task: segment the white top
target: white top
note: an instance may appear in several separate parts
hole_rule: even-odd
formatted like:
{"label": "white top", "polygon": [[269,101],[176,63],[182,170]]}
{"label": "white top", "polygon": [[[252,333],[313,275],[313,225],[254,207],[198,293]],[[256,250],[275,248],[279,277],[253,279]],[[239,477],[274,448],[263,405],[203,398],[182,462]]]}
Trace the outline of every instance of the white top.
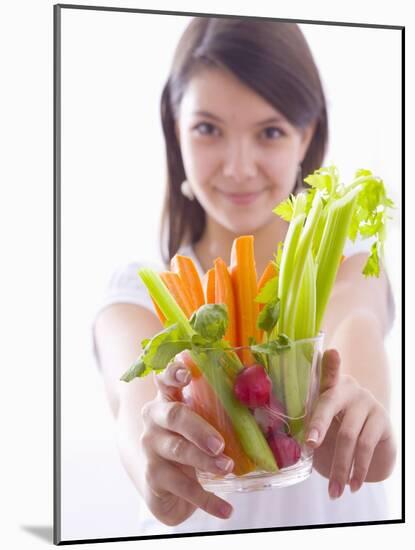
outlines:
{"label": "white top", "polygon": [[[222,497],[233,505],[234,511],[231,517],[226,520],[216,518],[199,509],[187,520],[178,526],[169,527],[158,521],[148,510],[143,500],[140,506],[140,520],[137,524],[137,536],[154,534],[247,529],[273,528],[288,526],[373,521],[390,519],[385,490],[383,483],[367,483],[356,493],[352,494],[347,486],[342,497],[333,501],[328,497],[328,480],[314,470],[307,480],[292,486],[247,493],[226,494]],[[114,273],[110,281],[99,311],[111,304],[123,302],[140,305],[154,311],[146,288],[137,275],[138,268],[149,264],[135,262],[119,268]],[[367,240],[348,244],[345,249],[346,256],[369,250],[371,242]],[[180,253],[192,257],[200,274],[203,275],[203,271],[190,245],[180,248]],[[162,270],[166,267],[160,263],[157,270]]]}

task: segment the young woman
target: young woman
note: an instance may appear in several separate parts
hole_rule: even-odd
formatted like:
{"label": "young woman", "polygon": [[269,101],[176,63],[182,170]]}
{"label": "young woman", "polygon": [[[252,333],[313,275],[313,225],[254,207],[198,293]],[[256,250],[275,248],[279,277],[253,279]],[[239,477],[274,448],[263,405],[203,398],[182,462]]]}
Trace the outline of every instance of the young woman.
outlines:
{"label": "young woman", "polygon": [[[116,423],[121,460],[147,507],[147,531],[158,533],[167,525],[174,531],[205,531],[379,520],[388,518],[381,481],[390,476],[395,460],[396,448],[388,412],[389,378],[383,339],[392,321],[392,302],[385,272],[377,279],[366,280],[361,273],[367,254],[364,246],[356,245],[346,248],[346,260],[342,263],[324,322],[326,348],[321,392],[310,426],[307,442],[315,448],[314,471],[307,481],[289,488],[220,497],[204,490],[197,481],[194,468],[220,473],[232,471],[232,461],[223,454],[224,441],[215,429],[179,401],[180,390],[191,378],[183,363],[173,362],[162,374],[124,384],[118,378],[138,355],[137,342],[161,330],[150,300],[137,275],[137,262],[114,274],[105,302],[95,321],[96,349]],[[313,57],[297,24],[251,19],[193,18],[178,44],[169,77],[162,94],[161,111],[166,147],[168,178],[161,236],[162,251],[165,267],[176,252],[192,256],[202,276],[218,256],[228,260],[234,237],[243,234],[254,234],[257,272],[261,274],[280,240],[284,240],[288,224],[272,213],[272,208],[290,194],[302,188],[302,178],[322,165],[327,141],[327,119],[325,98]],[[143,518],[139,533],[145,531]]]}

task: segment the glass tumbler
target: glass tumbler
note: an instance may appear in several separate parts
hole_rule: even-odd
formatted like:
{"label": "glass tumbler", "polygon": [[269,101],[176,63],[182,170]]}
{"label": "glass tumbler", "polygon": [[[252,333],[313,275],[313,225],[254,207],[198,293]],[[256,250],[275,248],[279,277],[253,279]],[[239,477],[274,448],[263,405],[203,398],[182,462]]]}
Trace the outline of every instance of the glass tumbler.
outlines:
{"label": "glass tumbler", "polygon": [[291,485],[302,481],[309,477],[312,471],[313,451],[305,442],[308,422],[319,392],[322,353],[324,336],[321,332],[317,337],[293,341],[275,353],[259,353],[248,347],[223,350],[185,351],[180,354],[180,358],[192,372],[191,382],[183,389],[183,401],[194,411],[201,416],[220,432],[225,442],[223,453],[233,459],[234,467],[231,473],[220,475],[197,470],[198,480],[207,490],[225,493],[240,491],[250,491]]}

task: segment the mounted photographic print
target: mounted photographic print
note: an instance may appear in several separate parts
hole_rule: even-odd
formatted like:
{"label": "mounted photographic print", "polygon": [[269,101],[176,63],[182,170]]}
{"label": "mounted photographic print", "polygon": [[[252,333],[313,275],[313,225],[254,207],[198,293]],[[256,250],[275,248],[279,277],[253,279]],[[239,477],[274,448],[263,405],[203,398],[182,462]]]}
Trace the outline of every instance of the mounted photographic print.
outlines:
{"label": "mounted photographic print", "polygon": [[131,540],[272,530],[403,522],[401,445],[403,364],[402,346],[403,106],[403,67],[404,27],[263,17],[58,4],[54,6],[55,447],[54,542],[59,544]]}

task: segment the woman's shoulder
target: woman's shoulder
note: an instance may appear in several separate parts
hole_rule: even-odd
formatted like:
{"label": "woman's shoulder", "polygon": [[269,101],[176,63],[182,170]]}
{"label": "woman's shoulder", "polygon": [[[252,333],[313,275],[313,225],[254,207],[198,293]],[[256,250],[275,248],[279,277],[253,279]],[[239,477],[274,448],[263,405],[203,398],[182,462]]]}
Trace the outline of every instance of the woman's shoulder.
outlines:
{"label": "woman's shoulder", "polygon": [[138,273],[140,268],[150,268],[159,271],[163,269],[162,263],[160,263],[145,261],[130,261],[121,263],[114,267],[110,276],[108,283],[108,289],[125,288],[135,288],[139,285],[142,285],[141,280]]}
{"label": "woman's shoulder", "polygon": [[114,267],[105,286],[103,299],[100,305],[100,309],[116,303],[126,303],[139,305],[152,310],[153,308],[150,296],[146,288],[139,275],[139,269],[144,267],[153,269],[158,272],[164,270],[163,262],[140,260],[138,261],[131,261],[120,263]]}

